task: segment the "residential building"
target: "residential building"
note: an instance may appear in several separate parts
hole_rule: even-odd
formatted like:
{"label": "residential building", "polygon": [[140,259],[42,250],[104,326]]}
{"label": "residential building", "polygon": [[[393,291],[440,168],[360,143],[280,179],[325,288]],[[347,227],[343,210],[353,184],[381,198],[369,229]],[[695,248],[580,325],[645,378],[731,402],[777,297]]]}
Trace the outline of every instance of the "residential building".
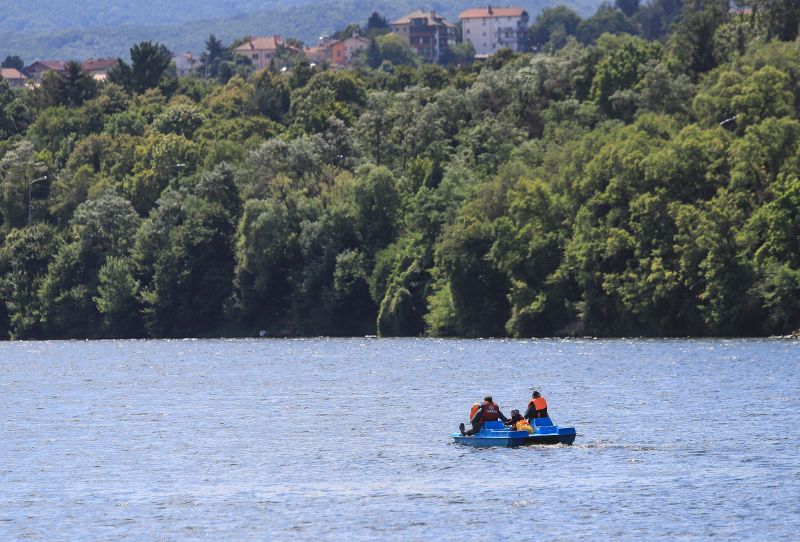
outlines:
{"label": "residential building", "polygon": [[196,58],[191,53],[187,53],[179,54],[172,57],[172,62],[175,64],[177,77],[186,77],[195,74],[200,65],[200,60]]}
{"label": "residential building", "polygon": [[19,88],[24,86],[27,79],[21,72],[14,68],[0,68],[0,74],[4,80],[6,80],[10,88]]}
{"label": "residential building", "polygon": [[456,26],[447,22],[433,11],[423,11],[419,10],[390,23],[392,31],[407,41],[426,62],[439,62],[450,46],[456,43]]}
{"label": "residential building", "polygon": [[63,62],[54,60],[43,60],[41,61],[37,61],[30,65],[25,70],[29,77],[34,80],[36,84],[40,83],[43,74],[47,72],[52,71],[58,74],[61,74],[65,72],[65,66]]}
{"label": "residential building", "polygon": [[319,37],[317,44],[318,45],[305,47],[303,51],[310,63],[319,64],[323,64],[331,61],[331,52],[330,48],[332,41],[330,37],[325,35]]}
{"label": "residential building", "polygon": [[368,48],[370,44],[370,40],[359,36],[353,36],[335,42],[330,46],[331,52],[331,63],[336,66],[346,66],[352,63],[354,56],[357,52]]}
{"label": "residential building", "polygon": [[82,70],[90,74],[95,80],[102,81],[106,79],[108,71],[120,61],[116,58],[101,58],[97,59],[91,58],[82,62],[81,66]]}
{"label": "residential building", "polygon": [[459,16],[462,26],[462,41],[471,43],[475,49],[476,57],[489,56],[501,49],[508,48],[515,52],[524,50],[526,46],[526,36],[529,19],[528,13],[524,9],[516,7],[504,7],[486,6],[486,7],[470,9],[463,12]]}
{"label": "residential building", "polygon": [[274,35],[275,36],[254,38],[248,41],[235,49],[235,52],[244,56],[250,59],[254,68],[258,70],[269,67],[272,60],[276,57],[279,47],[282,43],[280,36]]}

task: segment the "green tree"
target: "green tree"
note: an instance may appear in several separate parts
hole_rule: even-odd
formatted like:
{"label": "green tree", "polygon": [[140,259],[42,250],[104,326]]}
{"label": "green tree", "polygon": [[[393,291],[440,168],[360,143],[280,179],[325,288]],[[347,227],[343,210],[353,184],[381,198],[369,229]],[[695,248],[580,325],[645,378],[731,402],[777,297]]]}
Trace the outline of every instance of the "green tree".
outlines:
{"label": "green tree", "polygon": [[390,29],[389,24],[386,18],[382,16],[375,10],[370,16],[367,21],[365,29],[368,34],[371,31],[387,31]]}
{"label": "green tree", "polygon": [[616,115],[632,121],[633,111],[626,111],[618,105],[618,99],[622,93],[634,89],[644,76],[646,66],[652,60],[657,60],[660,54],[660,50],[658,46],[633,36],[620,36],[602,35],[598,41],[597,47],[603,54],[602,60],[597,64],[595,74],[591,86],[590,94],[601,110],[610,115]]}
{"label": "green tree", "polygon": [[29,193],[34,197],[39,190],[33,192],[31,184],[34,180],[42,178],[46,173],[45,165],[39,160],[33,147],[30,142],[23,140],[14,144],[0,161],[0,211],[2,211],[3,223],[6,228],[22,228],[28,223],[28,209],[29,205],[37,212],[33,215],[38,218],[41,216],[39,203],[32,197],[29,202]]}
{"label": "green tree", "polygon": [[628,17],[633,17],[637,12],[640,4],[639,0],[615,0],[614,5],[615,8],[621,11]]}
{"label": "green tree", "polygon": [[169,184],[172,180],[192,173],[199,159],[197,147],[183,136],[172,134],[162,134],[154,133],[147,136],[135,149],[135,161],[131,175],[125,178],[123,186],[124,191],[139,212],[144,215],[149,211],[158,199],[161,193]]}
{"label": "green tree", "polygon": [[601,5],[593,16],[584,20],[579,24],[576,35],[578,40],[582,43],[587,44],[593,44],[602,34],[636,34],[637,30],[632,21],[622,12],[613,8],[607,4]]}
{"label": "green tree", "polygon": [[0,66],[0,67],[5,68],[9,68],[16,69],[21,72],[24,68],[25,65],[23,60],[19,56],[15,55],[7,55]]}
{"label": "green tree", "polygon": [[232,293],[234,265],[233,236],[236,220],[229,207],[232,198],[222,195],[229,192],[230,184],[227,172],[217,173],[221,178],[205,179],[194,189],[178,191],[167,189],[138,232],[133,256],[137,271],[135,276],[140,282],[145,324],[151,336],[160,337],[195,336],[211,332],[223,323],[226,304]]}
{"label": "green tree", "polygon": [[59,84],[57,88],[57,101],[52,105],[64,105],[68,107],[79,107],[84,104],[87,100],[94,98],[97,94],[97,84],[90,74],[83,70],[80,63],[76,61],[70,61],[65,64],[65,70],[63,74],[58,77]]}
{"label": "green tree", "polygon": [[262,329],[273,326],[286,319],[290,306],[292,278],[298,276],[302,267],[299,238],[301,221],[305,214],[302,200],[295,195],[284,200],[249,200],[246,204],[238,229],[236,249],[235,292],[237,306],[241,319],[249,324],[258,326]]}
{"label": "green tree", "polygon": [[689,0],[684,5],[680,22],[676,30],[670,38],[671,49],[681,64],[685,66],[694,74],[706,73],[717,65],[714,56],[713,38],[717,29],[728,21],[730,17],[728,0]]}
{"label": "green tree", "polygon": [[61,243],[60,234],[52,225],[39,223],[29,228],[12,230],[4,240],[0,248],[0,311],[7,313],[9,322],[9,334],[11,339],[43,339],[49,337],[41,325],[42,307],[38,293],[54,254],[58,251]]}
{"label": "green tree", "polygon": [[108,79],[137,93],[142,93],[159,85],[164,77],[171,62],[171,58],[163,46],[149,41],[143,41],[133,46],[130,50],[131,66],[120,60],[119,64],[114,69],[109,71]]}
{"label": "green tree", "polygon": [[366,60],[369,67],[373,69],[377,69],[380,66],[384,59],[383,58],[379,47],[376,39],[374,37],[370,39],[369,46],[366,53]]}
{"label": "green tree", "polygon": [[[101,315],[93,298],[99,294],[97,290],[100,271],[109,256],[125,257],[132,247],[134,237],[141,221],[129,201],[116,195],[105,194],[97,199],[85,202],[78,207],[70,222],[68,242],[60,247],[51,264],[39,290],[42,306],[42,323],[49,336],[65,338],[72,337],[102,337]],[[79,313],[82,318],[74,318]]]}
{"label": "green tree", "polygon": [[757,276],[754,291],[760,298],[768,316],[768,323],[764,331],[768,333],[789,333],[800,329],[800,236],[800,221],[797,211],[800,200],[800,180],[796,173],[780,174],[769,190],[771,199],[753,213],[747,224],[745,237]]}
{"label": "green tree", "polygon": [[212,33],[205,42],[206,51],[202,54],[201,59],[203,66],[203,72],[206,77],[217,77],[221,61],[226,59],[226,49],[221,41]]}
{"label": "green tree", "polygon": [[528,43],[536,50],[553,51],[561,48],[566,44],[569,37],[576,35],[581,19],[574,11],[564,5],[543,9],[528,30]]}
{"label": "green tree", "polygon": [[205,121],[205,117],[200,108],[190,105],[177,105],[166,110],[153,120],[153,127],[160,132],[166,134],[170,133],[175,134],[191,139],[196,131]]}
{"label": "green tree", "polygon": [[375,38],[381,53],[381,58],[395,66],[416,66],[419,62],[419,57],[406,40],[395,34],[390,33]]}
{"label": "green tree", "polygon": [[437,335],[453,335],[471,337],[496,337],[505,335],[505,324],[511,314],[507,296],[509,285],[506,278],[489,256],[494,240],[491,224],[472,217],[464,217],[447,229],[436,251],[436,273],[439,279],[428,301],[430,310],[425,319],[430,333]]}
{"label": "green tree", "polygon": [[98,276],[97,296],[92,297],[103,319],[104,336],[118,338],[126,338],[142,336],[144,328],[140,312],[141,308],[138,297],[140,285],[133,277],[131,262],[126,258],[110,256],[100,269]]}

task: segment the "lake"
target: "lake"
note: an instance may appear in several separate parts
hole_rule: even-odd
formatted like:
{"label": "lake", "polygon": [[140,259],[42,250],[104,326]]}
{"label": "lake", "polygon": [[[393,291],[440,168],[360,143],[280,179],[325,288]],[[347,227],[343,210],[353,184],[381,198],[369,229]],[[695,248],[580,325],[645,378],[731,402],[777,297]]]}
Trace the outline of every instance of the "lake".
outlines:
{"label": "lake", "polygon": [[[0,343],[0,539],[52,540],[189,539],[240,540],[569,540],[594,536],[624,539],[797,539],[800,523],[800,340],[546,340],[312,339],[306,340],[218,340],[51,342]],[[472,403],[491,393],[505,414],[526,407],[532,387],[544,393],[554,422],[577,427],[575,446],[475,449],[453,444],[450,435],[467,416]]]}

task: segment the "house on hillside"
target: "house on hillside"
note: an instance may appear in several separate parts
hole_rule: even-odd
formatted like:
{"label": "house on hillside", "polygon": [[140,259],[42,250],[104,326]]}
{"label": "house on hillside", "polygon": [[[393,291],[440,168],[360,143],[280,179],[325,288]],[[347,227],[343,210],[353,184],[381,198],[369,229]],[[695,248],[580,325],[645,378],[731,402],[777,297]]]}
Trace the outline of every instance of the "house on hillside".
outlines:
{"label": "house on hillside", "polygon": [[120,61],[116,58],[97,58],[99,59],[90,58],[81,63],[82,70],[90,74],[96,81],[103,81],[106,79],[108,71]]}
{"label": "house on hillside", "polygon": [[353,36],[335,42],[330,46],[331,54],[331,63],[336,66],[346,66],[352,63],[355,54],[359,51],[367,49],[371,40],[358,36]]}
{"label": "house on hillside", "polygon": [[277,54],[279,47],[282,43],[280,36],[274,35],[275,36],[253,38],[235,49],[235,53],[245,56],[250,59],[254,68],[258,70],[268,67]]}
{"label": "house on hillside", "polygon": [[475,47],[476,57],[489,56],[501,49],[508,48],[516,52],[524,50],[526,46],[526,36],[529,19],[527,12],[523,8],[513,7],[501,7],[487,6],[482,8],[474,8],[463,11],[459,16],[462,27],[463,41],[471,43]]}
{"label": "house on hillside", "polygon": [[31,79],[33,79],[36,84],[40,83],[43,74],[50,71],[54,72],[58,74],[63,74],[65,71],[65,66],[62,61],[52,60],[44,60],[40,61],[36,61],[24,70]]}
{"label": "house on hillside", "polygon": [[419,10],[389,23],[393,32],[407,41],[426,62],[438,62],[451,45],[456,44],[457,31],[456,26],[449,23],[432,11],[423,11]]}
{"label": "house on hillside", "polygon": [[332,41],[330,37],[325,35],[319,37],[317,45],[313,46],[306,46],[303,51],[303,52],[310,63],[321,64],[331,61],[331,52],[330,48]]}
{"label": "house on hillside", "polygon": [[2,75],[2,78],[6,80],[10,88],[20,88],[24,86],[27,79],[21,72],[14,68],[0,68],[0,75]]}
{"label": "house on hillside", "polygon": [[187,77],[195,74],[200,67],[200,60],[194,57],[192,53],[186,52],[188,53],[179,54],[172,57],[172,62],[175,64],[177,77]]}

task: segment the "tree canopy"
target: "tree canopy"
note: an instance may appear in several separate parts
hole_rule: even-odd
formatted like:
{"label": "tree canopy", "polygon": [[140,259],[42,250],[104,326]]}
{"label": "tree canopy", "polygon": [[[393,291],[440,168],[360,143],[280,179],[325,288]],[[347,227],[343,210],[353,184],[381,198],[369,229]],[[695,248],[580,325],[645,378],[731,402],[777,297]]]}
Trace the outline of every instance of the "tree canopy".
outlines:
{"label": "tree canopy", "polygon": [[[529,32],[540,46],[534,54],[503,51],[486,61],[453,63],[447,67],[423,64],[396,35],[374,35],[373,59],[342,71],[298,60],[283,70],[258,70],[229,58],[218,72],[180,80],[166,68],[164,47],[145,41],[132,47],[132,64],[121,63],[107,83],[90,82],[75,64],[35,89],[11,89],[0,80],[0,331],[9,338],[244,336],[266,331],[269,335],[500,336],[725,336],[787,334],[800,328],[800,42],[782,29],[794,4],[756,3],[752,11],[732,12],[714,1],[674,5],[666,0],[619,2],[584,20],[561,8],[544,12]],[[211,37],[208,44],[208,66],[231,50]],[[222,76],[227,61],[234,71]]]}

